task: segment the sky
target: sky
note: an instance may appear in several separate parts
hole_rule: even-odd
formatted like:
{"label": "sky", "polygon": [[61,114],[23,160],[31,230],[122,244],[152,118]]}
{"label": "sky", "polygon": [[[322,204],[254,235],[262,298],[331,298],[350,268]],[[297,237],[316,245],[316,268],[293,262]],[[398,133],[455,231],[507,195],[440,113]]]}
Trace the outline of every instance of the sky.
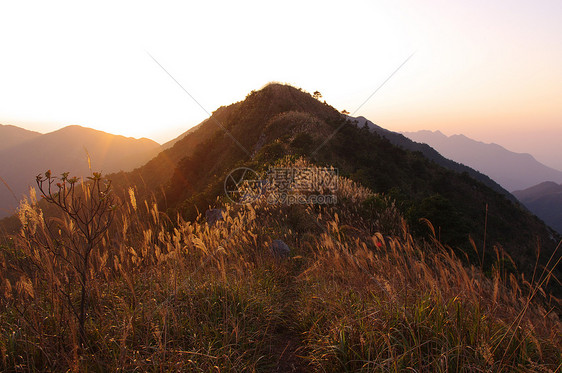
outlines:
{"label": "sky", "polygon": [[45,133],[69,125],[76,124],[130,137],[147,137],[163,144],[208,117],[218,107],[242,100],[247,94],[271,81],[285,82],[312,92],[318,89],[331,106],[363,116],[392,131],[439,130],[448,135],[461,133],[478,140],[498,143],[513,151],[528,152],[547,165],[562,169],[562,152],[559,141],[562,137],[562,0],[461,1],[415,0],[372,1],[299,1],[269,2],[257,1],[151,2],[135,1],[2,2],[0,6],[0,124],[10,124]]}

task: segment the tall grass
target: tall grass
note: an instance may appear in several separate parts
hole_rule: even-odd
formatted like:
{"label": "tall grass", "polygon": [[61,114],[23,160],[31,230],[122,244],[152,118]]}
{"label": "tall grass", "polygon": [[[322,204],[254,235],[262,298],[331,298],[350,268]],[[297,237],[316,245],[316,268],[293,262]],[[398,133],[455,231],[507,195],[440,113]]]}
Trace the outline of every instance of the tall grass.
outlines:
{"label": "tall grass", "polygon": [[[267,196],[248,206],[223,204],[225,219],[209,226],[201,216],[190,222],[160,212],[154,200],[139,200],[132,188],[118,204],[112,226],[107,230],[93,256],[84,340],[80,339],[77,321],[55,290],[59,283],[69,283],[70,302],[78,302],[78,285],[65,280],[66,272],[52,272],[50,264],[32,257],[29,244],[47,234],[40,229],[23,231],[0,250],[2,309],[0,313],[0,368],[4,371],[114,371],[118,370],[163,371],[402,371],[410,367],[418,371],[528,371],[560,369],[562,330],[553,299],[542,294],[540,285],[549,273],[530,284],[501,266],[510,259],[497,248],[498,260],[491,274],[485,276],[479,267],[467,266],[436,238],[430,242],[416,242],[391,202],[344,178],[339,179],[336,206],[302,205],[273,205],[266,202]],[[32,199],[19,209],[36,228],[49,222]],[[292,248],[290,257],[282,260],[272,255],[269,248],[271,240],[282,239]],[[76,229],[63,219],[64,229]],[[310,166],[300,159],[294,166]]]}

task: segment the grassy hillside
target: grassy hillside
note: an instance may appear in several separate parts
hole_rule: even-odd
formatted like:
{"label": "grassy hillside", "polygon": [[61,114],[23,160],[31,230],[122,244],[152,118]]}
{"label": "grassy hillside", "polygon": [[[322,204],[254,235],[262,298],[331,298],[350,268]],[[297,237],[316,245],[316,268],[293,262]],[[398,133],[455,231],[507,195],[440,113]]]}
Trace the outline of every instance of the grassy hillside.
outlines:
{"label": "grassy hillside", "polygon": [[[286,155],[304,156],[315,164],[334,166],[344,175],[370,188],[377,193],[385,193],[395,200],[398,208],[408,221],[415,237],[428,237],[430,231],[420,222],[420,218],[429,219],[434,225],[442,242],[455,248],[473,262],[481,262],[481,255],[487,256],[485,262],[492,266],[494,246],[501,246],[512,256],[519,270],[531,277],[539,244],[542,252],[539,262],[544,265],[558,242],[558,235],[518,204],[464,173],[452,171],[437,164],[419,152],[412,152],[393,145],[387,139],[347,122],[345,117],[330,106],[315,99],[308,93],[286,85],[271,84],[259,91],[250,93],[244,101],[220,108],[194,132],[189,134],[148,164],[132,173],[109,176],[120,186],[148,186],[139,190],[144,197],[154,192],[162,210],[173,216],[178,212],[188,221],[215,203],[217,196],[224,195],[223,184],[228,173],[236,167],[245,166],[263,172],[270,163]],[[475,250],[471,239],[479,250]]]}
{"label": "grassy hillside", "polygon": [[[295,88],[276,84],[250,94],[244,101],[219,109],[208,120],[144,166],[131,173],[112,174],[107,178],[95,173],[82,185],[68,175],[60,177],[48,172],[38,178],[44,196],[40,202],[33,196],[19,211],[20,230],[15,235],[0,235],[0,371],[21,371],[403,371],[555,371],[562,366],[562,326],[557,289],[561,248],[556,236],[521,207],[471,177],[439,166],[419,153],[403,150],[375,133],[357,128],[331,107]],[[277,183],[268,183],[256,198],[243,204],[230,202],[224,191],[225,176],[232,170],[243,165],[262,175],[270,168],[322,171],[326,166],[338,168],[337,186],[308,192],[293,185],[283,191]],[[204,213],[211,206],[223,216],[217,220]],[[311,197],[332,197],[329,203],[310,203]],[[281,202],[283,193],[300,201],[292,204]]]}
{"label": "grassy hillside", "polygon": [[[34,204],[25,207],[20,215],[25,225],[21,235],[3,242],[0,254],[2,273],[0,332],[1,370],[96,371],[136,370],[147,371],[403,371],[409,366],[421,371],[530,371],[558,369],[562,363],[562,324],[542,290],[549,273],[541,271],[528,283],[510,273],[508,255],[498,250],[495,254],[499,259],[488,277],[477,266],[467,266],[435,237],[422,243],[415,239],[392,201],[344,178],[339,179],[336,206],[268,204],[268,194],[249,205],[221,204],[225,219],[209,226],[200,215],[195,221],[170,220],[153,201],[142,201],[131,188],[127,200],[118,201],[112,225],[91,255],[91,270],[87,272],[87,316],[82,337],[73,308],[78,304],[81,282],[73,278],[74,270],[52,252],[50,226],[56,222],[41,215]],[[287,257],[274,256],[270,248],[274,239],[284,240],[292,250]],[[313,167],[301,159],[277,164],[292,167]],[[63,231],[77,229],[67,222],[57,221]]]}

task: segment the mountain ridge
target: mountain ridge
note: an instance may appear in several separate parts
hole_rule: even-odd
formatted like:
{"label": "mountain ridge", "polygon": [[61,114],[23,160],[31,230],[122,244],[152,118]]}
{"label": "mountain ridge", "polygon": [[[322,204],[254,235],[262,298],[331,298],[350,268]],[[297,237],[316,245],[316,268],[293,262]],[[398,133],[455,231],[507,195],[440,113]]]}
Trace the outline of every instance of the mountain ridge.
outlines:
{"label": "mountain ridge", "polygon": [[439,131],[422,130],[415,132],[404,132],[403,134],[415,141],[426,143],[434,148],[445,157],[461,163],[480,171],[489,176],[509,191],[525,189],[544,181],[562,182],[562,171],[554,169],[539,162],[530,154],[513,152],[498,144],[478,141],[461,134],[448,136]]}
{"label": "mountain ridge", "polygon": [[[245,100],[217,108],[211,116],[172,145],[133,171],[108,174],[117,192],[127,197],[129,188],[135,188],[140,198],[155,198],[160,209],[173,219],[177,216],[186,220],[196,219],[201,212],[218,204],[225,197],[224,182],[229,172],[241,166],[263,172],[285,157],[304,157],[317,166],[336,167],[341,174],[394,201],[414,233],[419,239],[430,239],[431,231],[423,221],[430,221],[443,244],[461,252],[473,262],[479,254],[473,247],[482,247],[486,236],[486,246],[501,245],[514,259],[521,271],[528,272],[535,265],[534,254],[537,240],[543,244],[543,254],[552,252],[557,235],[536,217],[531,215],[512,195],[485,176],[465,166],[446,159],[426,144],[418,144],[401,135],[377,126],[377,131],[366,130],[331,106],[318,100],[303,90],[285,85],[271,84],[258,91],[252,91]],[[491,266],[495,260],[490,249],[484,262]],[[368,128],[372,122],[365,120]]]}
{"label": "mountain ridge", "polygon": [[0,134],[2,135],[0,143],[0,151],[7,149],[20,144],[33,138],[37,137],[41,135],[41,133],[35,131],[31,131],[17,126],[11,125],[6,125],[0,124]]}
{"label": "mountain ridge", "polygon": [[379,126],[362,116],[356,118],[348,116],[358,127],[367,126],[369,130],[378,134],[386,138],[395,145],[414,152],[419,151],[427,158],[446,168],[450,169],[457,172],[466,172],[472,177],[482,182],[492,189],[504,195],[509,199],[515,202],[516,200],[509,192],[486,174],[466,165],[445,157],[432,147],[430,145],[413,141],[403,134],[385,129]]}
{"label": "mountain ridge", "polygon": [[[29,186],[34,186],[35,175],[50,169],[56,173],[69,172],[77,176],[87,176],[90,168],[106,172],[115,172],[123,169],[130,170],[154,157],[160,150],[160,145],[153,141],[145,138],[137,139],[109,133],[77,125],[72,125],[44,134],[34,133],[29,138],[14,145],[0,149],[0,173],[3,183],[0,187],[3,191],[0,195],[0,217],[9,215],[17,205],[17,200],[27,194]],[[5,129],[1,126],[0,131]]]}
{"label": "mountain ridge", "polygon": [[542,219],[553,228],[562,234],[562,185],[551,181],[547,181],[523,190],[514,191],[513,194],[532,212]]}
{"label": "mountain ridge", "polygon": [[[94,191],[94,207],[85,206],[88,222],[72,216],[74,210],[57,209],[57,192],[69,185],[47,173],[41,182],[61,184],[35,205],[24,204],[17,236],[0,236],[0,303],[0,342],[5,352],[0,365],[9,371],[25,368],[32,370],[148,370],[295,371],[360,371],[376,369],[461,370],[551,370],[561,366],[560,301],[558,235],[505,194],[470,176],[470,168],[445,159],[427,144],[419,144],[382,128],[361,127],[328,105],[291,86],[271,85],[248,95],[246,100],[217,109],[210,118],[135,171],[96,176],[84,185]],[[236,178],[236,189],[226,189],[226,182],[237,169],[257,173],[258,190]],[[304,199],[292,204],[276,198],[283,194]],[[317,178],[328,170],[330,175],[330,187]],[[96,189],[96,185],[108,185],[113,182],[113,193]],[[89,226],[101,240],[91,246]],[[232,199],[229,190],[243,194],[242,200]],[[309,197],[333,197],[325,204]],[[79,193],[68,195],[72,204],[81,198]],[[76,308],[77,299],[83,312],[59,312]],[[34,343],[14,343],[13,335]],[[280,179],[266,177],[281,170]],[[441,161],[461,171],[443,167]]]}
{"label": "mountain ridge", "polygon": [[[125,191],[132,185],[144,196],[156,194],[160,209],[173,217],[178,214],[185,220],[195,219],[203,211],[218,204],[224,196],[224,181],[230,171],[239,167],[246,167],[263,173],[278,160],[284,157],[304,156],[315,164],[335,167],[345,176],[393,199],[417,235],[427,237],[428,228],[419,220],[425,218],[431,221],[443,242],[462,251],[471,258],[476,255],[469,238],[481,247],[487,209],[487,246],[501,245],[514,257],[523,272],[533,268],[535,247],[538,239],[544,246],[544,252],[552,252],[557,235],[537,218],[533,216],[509,193],[486,177],[467,167],[445,159],[459,171],[448,169],[436,163],[445,158],[427,145],[415,143],[403,136],[384,129],[384,135],[359,128],[335,109],[297,88],[284,85],[274,84],[252,92],[243,101],[220,107],[192,133],[188,134],[148,163],[132,172],[109,175],[113,182]],[[419,147],[419,151],[397,146],[385,136],[392,137]],[[481,176],[484,181],[472,179],[470,173]],[[436,158],[431,159],[424,155],[423,150]],[[493,263],[495,259],[491,257],[484,262]],[[491,186],[483,184],[487,179]]]}

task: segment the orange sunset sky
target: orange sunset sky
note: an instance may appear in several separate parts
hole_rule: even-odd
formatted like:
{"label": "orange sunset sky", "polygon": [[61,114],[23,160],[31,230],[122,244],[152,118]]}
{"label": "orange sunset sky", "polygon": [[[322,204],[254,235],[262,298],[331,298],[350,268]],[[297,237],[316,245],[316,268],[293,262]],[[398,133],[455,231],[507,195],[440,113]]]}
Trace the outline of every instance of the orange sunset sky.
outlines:
{"label": "orange sunset sky", "polygon": [[[385,128],[396,131],[439,130],[449,135],[461,133],[478,140],[498,143],[513,151],[528,152],[546,164],[562,170],[562,151],[559,146],[562,133],[562,0],[514,1],[369,1],[201,2],[96,2],[88,4],[73,1],[1,3],[0,122],[42,132],[48,132],[70,124],[77,124],[127,136],[151,138],[161,143],[173,138],[204,119],[218,107],[243,99],[248,92],[270,81],[287,82],[311,92],[319,89],[326,101],[338,109],[364,116]],[[201,109],[152,59],[149,52],[206,110]],[[411,59],[359,110],[360,105],[412,54]]]}

